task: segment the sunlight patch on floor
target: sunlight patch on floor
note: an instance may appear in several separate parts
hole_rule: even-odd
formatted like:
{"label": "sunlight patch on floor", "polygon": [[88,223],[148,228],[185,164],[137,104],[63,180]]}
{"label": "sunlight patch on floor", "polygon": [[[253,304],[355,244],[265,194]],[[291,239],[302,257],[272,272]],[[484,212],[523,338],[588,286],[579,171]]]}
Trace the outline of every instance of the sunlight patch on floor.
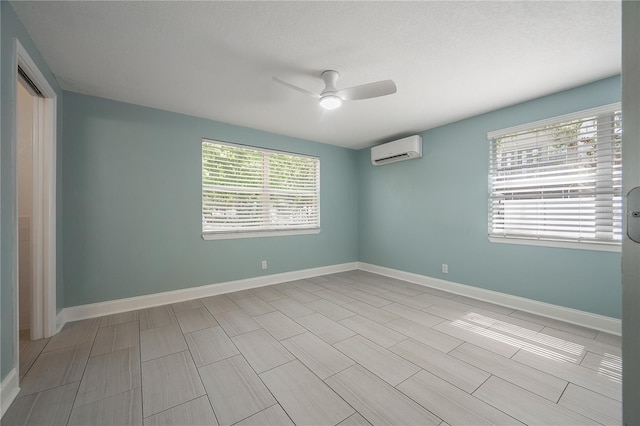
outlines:
{"label": "sunlight patch on floor", "polygon": [[[461,319],[451,322],[452,325],[512,346],[517,347],[550,359],[565,362],[578,363],[585,352],[584,346],[553,337],[542,333],[536,332],[476,313],[470,312]],[[510,334],[530,340],[531,342],[511,336]]]}
{"label": "sunlight patch on floor", "polygon": [[622,361],[620,356],[609,354],[605,354],[602,359],[600,363],[600,367],[598,368],[598,372],[603,375],[613,380],[621,383],[622,379]]}

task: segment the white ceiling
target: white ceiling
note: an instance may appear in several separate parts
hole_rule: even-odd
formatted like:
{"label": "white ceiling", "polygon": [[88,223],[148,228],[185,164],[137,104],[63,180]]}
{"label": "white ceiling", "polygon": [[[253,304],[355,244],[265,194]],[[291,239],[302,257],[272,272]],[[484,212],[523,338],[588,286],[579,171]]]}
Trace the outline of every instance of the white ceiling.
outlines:
{"label": "white ceiling", "polygon": [[[72,91],[181,113],[335,145],[360,148],[620,73],[621,15],[619,1],[409,2],[113,2],[71,1],[11,2],[63,89]],[[394,79],[398,93],[375,99],[348,102],[335,111],[323,111],[315,100],[272,82],[272,75],[317,92],[323,88],[319,73],[329,68],[340,71],[339,89],[384,79]]]}

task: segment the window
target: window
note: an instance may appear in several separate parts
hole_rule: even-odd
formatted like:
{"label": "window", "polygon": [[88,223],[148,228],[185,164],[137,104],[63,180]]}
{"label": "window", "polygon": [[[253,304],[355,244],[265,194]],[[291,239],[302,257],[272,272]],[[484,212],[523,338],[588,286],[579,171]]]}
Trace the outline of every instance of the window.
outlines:
{"label": "window", "polygon": [[319,197],[320,169],[319,158],[244,146],[204,139],[202,143],[202,230],[204,239],[231,238],[309,233],[316,233],[320,231],[320,212]]}
{"label": "window", "polygon": [[489,185],[489,237],[491,241],[536,244],[602,250],[619,250],[622,232],[622,207],[621,116],[620,103],[489,133],[490,150]]}

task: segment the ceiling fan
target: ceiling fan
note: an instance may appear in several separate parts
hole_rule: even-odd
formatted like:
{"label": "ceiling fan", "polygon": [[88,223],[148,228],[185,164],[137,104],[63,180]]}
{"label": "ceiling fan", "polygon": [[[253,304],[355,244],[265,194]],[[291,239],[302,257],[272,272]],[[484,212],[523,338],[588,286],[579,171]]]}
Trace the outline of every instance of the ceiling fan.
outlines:
{"label": "ceiling fan", "polygon": [[316,93],[294,85],[273,76],[273,80],[285,86],[302,93],[313,97],[319,99],[320,106],[328,110],[340,107],[343,101],[368,99],[392,94],[397,92],[395,83],[391,80],[384,80],[360,85],[338,90],[336,86],[339,76],[339,72],[332,70],[327,70],[321,73],[321,77],[325,85],[321,93]]}

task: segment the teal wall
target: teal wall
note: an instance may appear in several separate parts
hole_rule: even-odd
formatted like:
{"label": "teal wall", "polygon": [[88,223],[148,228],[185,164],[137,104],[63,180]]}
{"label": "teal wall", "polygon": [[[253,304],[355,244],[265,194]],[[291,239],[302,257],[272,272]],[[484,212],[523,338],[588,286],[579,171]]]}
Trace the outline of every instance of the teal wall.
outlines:
{"label": "teal wall", "polygon": [[[617,318],[621,317],[621,257],[619,253],[492,243],[488,241],[488,147],[486,132],[620,101],[620,77],[613,77],[590,84],[422,132],[424,158],[376,167],[370,165],[369,148],[358,152],[359,185],[359,257],[360,261],[460,283]],[[443,274],[440,267],[444,263],[449,264],[449,274]]]}
{"label": "teal wall", "polygon": [[[206,120],[67,92],[64,96],[63,240],[66,306],[83,304],[282,272],[357,260],[613,317],[620,317],[620,253],[490,243],[487,238],[488,131],[502,128],[618,101],[620,97],[620,77],[611,78],[423,132],[425,158],[373,168],[369,161],[369,149],[354,151]],[[322,233],[318,235],[207,241],[200,238],[200,142],[203,137],[321,156]],[[269,261],[269,270],[261,271],[259,264],[263,258]],[[450,274],[441,274],[441,263],[449,264]]]}
{"label": "teal wall", "polygon": [[[0,300],[0,314],[1,318],[0,335],[0,378],[4,379],[14,366],[14,348],[13,344],[14,334],[17,327],[14,321],[13,303],[14,299],[14,283],[17,276],[16,265],[17,242],[15,230],[17,230],[15,180],[16,167],[15,160],[15,147],[12,140],[15,129],[15,92],[11,93],[16,82],[12,71],[13,61],[14,40],[18,39],[58,95],[58,153],[60,149],[62,133],[62,93],[55,78],[40,55],[33,42],[15,13],[8,1],[0,1],[0,31],[1,35],[0,52],[1,120],[0,167],[1,185],[0,208]],[[63,305],[63,293],[61,259],[62,251],[59,245],[58,252],[58,272],[57,305],[60,310]],[[58,207],[61,208],[60,192],[58,194]],[[62,232],[58,221],[58,233]]]}
{"label": "teal wall", "polygon": [[[263,275],[357,261],[357,190],[356,151],[148,108],[67,92],[64,98],[63,209],[63,233],[65,305],[71,306],[217,283]],[[321,162],[321,233],[310,235],[204,241],[201,237],[201,143],[202,137],[318,156]],[[265,258],[270,269],[262,271],[259,262]]]}

